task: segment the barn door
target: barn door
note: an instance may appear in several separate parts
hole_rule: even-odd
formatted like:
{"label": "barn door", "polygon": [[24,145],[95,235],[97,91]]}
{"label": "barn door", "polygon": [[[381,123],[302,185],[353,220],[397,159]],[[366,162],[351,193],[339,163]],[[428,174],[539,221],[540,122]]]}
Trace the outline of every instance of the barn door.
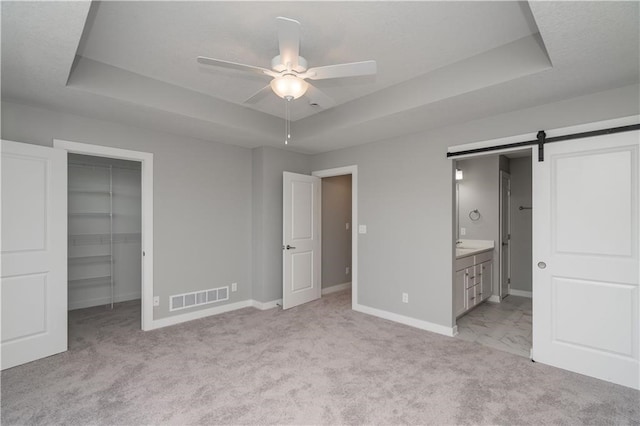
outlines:
{"label": "barn door", "polygon": [[633,131],[545,145],[544,161],[535,163],[533,171],[534,280],[533,293],[533,360],[637,389],[639,385],[639,267],[639,229],[638,225],[639,195],[638,154],[640,146],[638,132]]}

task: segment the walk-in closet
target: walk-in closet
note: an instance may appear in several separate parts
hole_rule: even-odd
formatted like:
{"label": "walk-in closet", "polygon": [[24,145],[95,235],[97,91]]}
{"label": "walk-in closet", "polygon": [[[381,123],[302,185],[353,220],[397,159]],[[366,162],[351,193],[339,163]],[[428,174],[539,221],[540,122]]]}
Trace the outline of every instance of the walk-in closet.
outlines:
{"label": "walk-in closet", "polygon": [[137,162],[73,154],[69,154],[68,160],[68,310],[74,310],[99,306],[112,309],[116,303],[141,299],[141,164]]}

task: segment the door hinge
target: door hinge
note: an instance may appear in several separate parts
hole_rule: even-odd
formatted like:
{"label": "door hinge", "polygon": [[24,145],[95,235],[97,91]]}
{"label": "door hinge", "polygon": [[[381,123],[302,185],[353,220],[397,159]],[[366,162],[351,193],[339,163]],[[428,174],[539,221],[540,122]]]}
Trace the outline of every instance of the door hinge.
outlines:
{"label": "door hinge", "polygon": [[509,277],[507,280],[508,284],[512,283],[511,282],[511,280]]}
{"label": "door hinge", "polygon": [[146,257],[146,253],[144,250],[142,253],[143,258],[145,255]]}

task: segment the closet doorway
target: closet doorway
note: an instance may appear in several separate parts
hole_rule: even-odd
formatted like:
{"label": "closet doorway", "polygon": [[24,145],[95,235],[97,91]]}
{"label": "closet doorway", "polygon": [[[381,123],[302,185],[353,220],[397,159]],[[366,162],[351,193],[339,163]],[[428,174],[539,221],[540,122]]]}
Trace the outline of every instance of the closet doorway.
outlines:
{"label": "closet doorway", "polygon": [[68,160],[68,311],[99,306],[105,306],[113,311],[115,304],[132,301],[141,301],[141,257],[141,164],[137,162],[69,153]]}
{"label": "closet doorway", "polygon": [[135,327],[144,330],[153,330],[153,154],[147,153],[54,139],[54,147],[68,151],[68,246],[69,310],[106,306],[109,310],[115,304],[123,302],[137,313],[139,308],[140,323]]}

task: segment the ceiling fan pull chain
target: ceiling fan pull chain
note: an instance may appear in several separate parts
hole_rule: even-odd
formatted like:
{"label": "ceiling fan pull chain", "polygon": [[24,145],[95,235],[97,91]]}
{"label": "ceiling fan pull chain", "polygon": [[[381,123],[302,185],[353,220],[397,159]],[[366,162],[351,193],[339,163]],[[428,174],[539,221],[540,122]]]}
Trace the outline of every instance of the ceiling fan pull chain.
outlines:
{"label": "ceiling fan pull chain", "polygon": [[290,105],[291,97],[287,97],[286,99],[285,97],[285,145],[288,145],[289,142],[291,137],[290,132]]}

